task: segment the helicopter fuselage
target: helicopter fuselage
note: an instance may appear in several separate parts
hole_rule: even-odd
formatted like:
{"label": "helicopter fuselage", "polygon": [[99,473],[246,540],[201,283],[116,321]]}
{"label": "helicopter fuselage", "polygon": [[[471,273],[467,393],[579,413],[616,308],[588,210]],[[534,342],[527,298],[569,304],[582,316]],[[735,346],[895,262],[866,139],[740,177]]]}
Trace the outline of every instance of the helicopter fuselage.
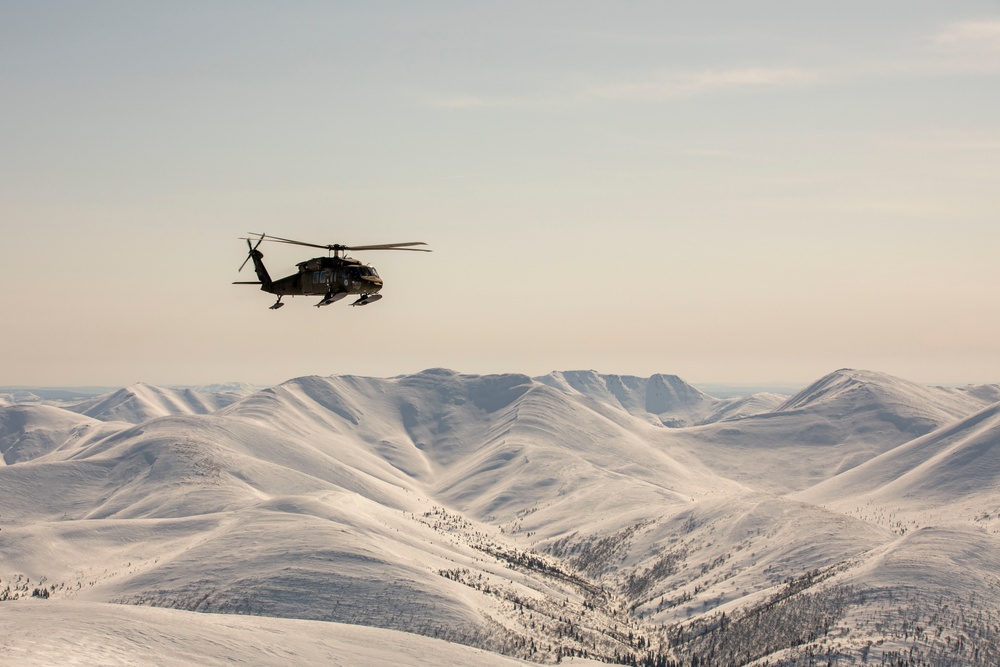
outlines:
{"label": "helicopter fuselage", "polygon": [[261,290],[278,295],[334,295],[339,293],[348,294],[371,295],[379,292],[383,284],[374,267],[349,258],[331,257],[318,257],[298,264],[299,269],[297,273],[261,285]]}

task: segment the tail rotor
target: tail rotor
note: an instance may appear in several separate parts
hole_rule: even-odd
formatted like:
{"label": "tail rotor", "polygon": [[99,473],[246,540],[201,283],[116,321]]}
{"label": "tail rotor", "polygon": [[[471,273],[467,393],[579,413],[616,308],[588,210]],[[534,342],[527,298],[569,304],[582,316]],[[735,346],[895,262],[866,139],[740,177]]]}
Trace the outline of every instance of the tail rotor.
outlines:
{"label": "tail rotor", "polygon": [[[249,250],[248,254],[246,258],[239,268],[239,273],[245,267],[246,263],[252,259],[257,251],[257,248],[262,242],[265,238],[265,234],[261,234],[256,244],[251,244],[251,238],[246,238]],[[262,253],[259,254],[262,256]]]}

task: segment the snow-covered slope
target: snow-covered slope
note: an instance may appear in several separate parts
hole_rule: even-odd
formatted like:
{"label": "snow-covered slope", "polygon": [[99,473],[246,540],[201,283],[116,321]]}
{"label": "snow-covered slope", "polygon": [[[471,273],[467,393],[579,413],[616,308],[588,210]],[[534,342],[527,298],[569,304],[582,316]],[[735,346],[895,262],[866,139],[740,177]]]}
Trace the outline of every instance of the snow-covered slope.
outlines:
{"label": "snow-covered slope", "polygon": [[993,515],[1000,511],[1000,402],[891,450],[853,469],[819,484],[799,494],[798,498],[812,503],[832,506],[845,511],[874,514],[879,510],[898,515],[895,520],[904,525],[916,525],[921,517],[950,511],[956,520],[979,521],[989,524]]}
{"label": "snow-covered slope", "polygon": [[32,460],[73,442],[86,439],[97,434],[115,430],[114,426],[107,428],[96,420],[53,407],[34,404],[16,404],[12,405],[0,405],[0,465],[17,463]]}
{"label": "snow-covered slope", "polygon": [[[272,619],[320,620],[336,633],[344,622],[437,637],[545,662],[577,654],[618,661],[714,655],[721,665],[769,658],[793,662],[808,649],[833,655],[834,643],[821,640],[839,623],[849,624],[836,654],[859,658],[865,641],[889,638],[879,656],[914,643],[882,616],[895,600],[911,600],[916,611],[944,604],[954,613],[1000,613],[1000,596],[969,603],[970,582],[989,582],[998,535],[984,515],[1000,512],[995,449],[1000,417],[991,388],[932,389],[879,373],[839,370],[777,407],[777,397],[719,401],[668,375],[642,379],[560,372],[538,379],[516,374],[478,376],[435,369],[390,379],[343,376],[297,378],[217,408],[209,401],[141,384],[90,404],[79,412],[120,419],[108,422],[47,406],[0,407],[0,446],[8,464],[0,468],[0,605],[22,604],[35,593],[49,603],[122,603],[270,617],[245,627],[303,638],[314,630]],[[171,639],[142,630],[153,617],[96,606],[93,613],[156,646]],[[176,633],[199,645],[208,636],[179,614]],[[939,603],[911,594],[922,578],[935,581]],[[226,617],[210,616],[204,631],[230,637]],[[965,659],[965,647],[940,641],[940,650]],[[66,609],[67,633],[80,627],[75,606]],[[403,646],[409,639],[385,634],[387,646]],[[447,646],[442,653],[463,661],[463,649]],[[948,571],[964,561],[971,565],[960,578]],[[987,632],[979,643],[987,657],[993,640]],[[671,419],[699,426],[662,428]]]}

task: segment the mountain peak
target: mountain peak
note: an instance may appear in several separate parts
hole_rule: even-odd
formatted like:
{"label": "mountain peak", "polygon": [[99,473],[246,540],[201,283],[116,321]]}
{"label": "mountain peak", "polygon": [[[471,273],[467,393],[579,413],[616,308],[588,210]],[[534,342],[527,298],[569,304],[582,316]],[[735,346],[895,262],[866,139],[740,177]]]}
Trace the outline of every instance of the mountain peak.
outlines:
{"label": "mountain peak", "polygon": [[649,378],[647,386],[647,408],[649,412],[658,413],[679,405],[691,406],[701,404],[712,399],[676,375],[656,374]]}
{"label": "mountain peak", "polygon": [[842,400],[847,396],[855,392],[862,391],[872,397],[881,394],[896,394],[908,392],[922,393],[926,388],[911,382],[885,373],[847,368],[842,368],[827,374],[787,400],[778,410],[786,411]]}
{"label": "mountain peak", "polygon": [[862,414],[874,415],[879,421],[891,423],[901,432],[913,437],[922,435],[942,425],[963,417],[984,407],[986,401],[976,393],[948,388],[927,386],[880,372],[844,368],[830,373],[807,387],[780,406],[777,411],[786,413],[807,410],[830,419],[838,419],[850,416],[855,423]]}

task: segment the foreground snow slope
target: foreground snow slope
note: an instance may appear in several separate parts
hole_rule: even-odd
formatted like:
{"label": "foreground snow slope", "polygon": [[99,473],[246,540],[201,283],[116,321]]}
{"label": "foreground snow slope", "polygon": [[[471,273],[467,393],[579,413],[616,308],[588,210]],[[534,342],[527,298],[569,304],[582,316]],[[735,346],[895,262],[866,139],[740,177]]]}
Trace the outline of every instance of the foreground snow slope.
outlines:
{"label": "foreground snow slope", "polygon": [[[682,661],[712,654],[719,663],[749,664],[769,656],[792,665],[807,649],[857,657],[867,641],[883,639],[883,655],[917,640],[904,629],[940,613],[959,624],[975,608],[982,656],[992,656],[991,614],[1000,612],[993,514],[998,513],[998,387],[931,388],[869,371],[840,370],[790,398],[713,399],[670,375],[643,379],[583,372],[554,373],[538,380],[522,375],[473,376],[435,369],[399,378],[304,377],[230,401],[200,400],[141,384],[94,400],[83,410],[108,421],[47,406],[0,405],[0,582],[0,610],[15,608],[32,620],[50,605],[113,602],[325,623],[337,633],[342,623],[403,630],[542,661],[578,655],[623,662],[650,655]],[[143,613],[95,606],[95,625],[146,623]],[[944,642],[942,633],[921,649],[966,658],[964,644]],[[152,647],[171,640],[137,630]],[[839,622],[846,640],[825,641]],[[72,629],[76,606],[54,606],[66,614]],[[209,616],[217,631],[232,617]],[[178,615],[177,632],[184,636],[188,615]],[[903,602],[910,616],[890,617]]]}
{"label": "foreground snow slope", "polygon": [[435,667],[442,665],[478,665],[484,667],[507,667],[527,663],[485,651],[412,634],[361,626],[286,619],[195,613],[174,610],[68,601],[44,603],[38,601],[6,607],[0,630],[0,662],[9,665],[159,665],[163,667],[198,665],[323,665],[349,667],[405,665]]}

